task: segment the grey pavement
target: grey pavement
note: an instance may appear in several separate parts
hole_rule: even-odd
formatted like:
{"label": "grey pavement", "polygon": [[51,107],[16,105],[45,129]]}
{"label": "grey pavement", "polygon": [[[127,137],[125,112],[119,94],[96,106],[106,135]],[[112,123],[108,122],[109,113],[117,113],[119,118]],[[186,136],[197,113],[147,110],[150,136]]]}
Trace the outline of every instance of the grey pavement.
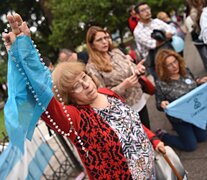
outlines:
{"label": "grey pavement", "polygon": [[[207,180],[207,142],[203,143],[199,143],[198,146],[197,150],[193,152],[182,152],[178,150],[174,149],[180,158],[183,164],[185,169],[189,172],[188,173],[189,180]],[[206,74],[201,60],[199,55],[196,49],[192,43],[189,34],[187,34],[185,44],[184,57],[187,65],[191,70],[195,76],[201,76]],[[148,98],[148,100],[147,105],[149,113],[151,124],[152,130],[156,131],[159,127],[173,133],[175,133],[172,129],[172,128],[168,121],[163,112],[160,112],[156,109],[155,104],[155,98],[156,97],[152,96]]]}

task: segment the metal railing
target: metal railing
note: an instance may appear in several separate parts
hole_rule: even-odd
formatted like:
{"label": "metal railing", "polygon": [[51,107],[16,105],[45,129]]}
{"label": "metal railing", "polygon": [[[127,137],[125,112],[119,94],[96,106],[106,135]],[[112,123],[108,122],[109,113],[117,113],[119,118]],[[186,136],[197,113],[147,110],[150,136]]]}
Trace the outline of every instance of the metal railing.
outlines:
{"label": "metal railing", "polygon": [[[36,131],[37,131],[41,140],[42,141],[46,143],[53,151],[54,152],[45,169],[41,178],[43,180],[54,180],[61,179],[65,180],[74,179],[81,173],[83,174],[83,166],[82,166],[78,156],[75,149],[68,139],[67,139],[60,135],[55,133],[48,128],[46,126],[44,122],[40,121],[39,122],[35,130]],[[8,138],[4,133],[4,137],[3,140],[1,144],[0,154],[4,151],[8,143]],[[38,142],[39,140],[38,138],[37,143],[34,137],[33,140],[33,145],[34,145],[38,146]],[[81,178],[81,179],[85,179],[85,175]],[[42,153],[44,157],[44,152],[39,152]],[[35,179],[31,174],[30,177],[34,178]],[[32,152],[27,152],[30,153]]]}

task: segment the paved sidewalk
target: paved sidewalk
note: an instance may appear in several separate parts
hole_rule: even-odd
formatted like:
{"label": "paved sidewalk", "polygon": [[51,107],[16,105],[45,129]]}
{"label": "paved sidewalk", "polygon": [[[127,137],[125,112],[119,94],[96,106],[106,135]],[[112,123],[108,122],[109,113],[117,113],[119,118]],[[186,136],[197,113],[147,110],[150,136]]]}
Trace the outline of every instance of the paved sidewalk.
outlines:
{"label": "paved sidewalk", "polygon": [[[189,180],[207,180],[207,142],[203,143],[200,143],[197,150],[193,152],[182,152],[178,150],[175,150],[178,155],[180,158],[183,164],[185,169],[187,170],[189,174],[188,173]],[[168,120],[165,116],[164,113],[157,111],[155,107],[155,100],[154,96],[151,96],[148,100],[147,106],[148,108],[151,122],[152,130],[154,130],[154,131],[158,128],[162,128],[167,130],[168,132],[175,133],[172,129],[171,125],[169,124]]]}

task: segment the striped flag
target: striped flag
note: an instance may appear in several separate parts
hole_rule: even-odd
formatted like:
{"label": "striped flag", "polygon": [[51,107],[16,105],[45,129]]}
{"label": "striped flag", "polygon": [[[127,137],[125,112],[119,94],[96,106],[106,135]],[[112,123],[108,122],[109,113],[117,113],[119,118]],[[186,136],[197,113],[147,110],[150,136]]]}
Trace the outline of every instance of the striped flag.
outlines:
{"label": "striped flag", "polygon": [[30,141],[26,139],[24,143],[24,149],[23,153],[17,146],[12,145],[12,143],[10,143],[0,156],[0,178],[1,180],[8,179],[35,179],[39,180],[43,174],[46,167],[47,167],[50,160],[54,153],[53,149],[47,144],[41,136],[40,134],[39,134],[35,131],[32,141]]}

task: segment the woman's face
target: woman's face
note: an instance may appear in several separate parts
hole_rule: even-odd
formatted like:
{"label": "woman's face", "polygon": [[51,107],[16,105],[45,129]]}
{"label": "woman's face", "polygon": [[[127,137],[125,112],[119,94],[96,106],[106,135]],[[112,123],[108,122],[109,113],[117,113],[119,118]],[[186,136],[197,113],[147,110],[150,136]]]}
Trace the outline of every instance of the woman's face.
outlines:
{"label": "woman's face", "polygon": [[174,75],[179,74],[179,62],[174,56],[170,56],[166,59],[165,63],[166,69],[167,67],[168,72],[170,75]]}
{"label": "woman's face", "polygon": [[83,71],[81,74],[76,77],[73,84],[72,85],[72,89],[70,93],[70,96],[75,103],[79,105],[89,105],[96,99],[98,94],[96,85],[95,84],[91,78],[86,74]]}
{"label": "woman's face", "polygon": [[93,44],[93,48],[98,51],[101,52],[108,52],[109,48],[109,38],[110,38],[106,33],[102,32],[97,32],[94,39]]}

